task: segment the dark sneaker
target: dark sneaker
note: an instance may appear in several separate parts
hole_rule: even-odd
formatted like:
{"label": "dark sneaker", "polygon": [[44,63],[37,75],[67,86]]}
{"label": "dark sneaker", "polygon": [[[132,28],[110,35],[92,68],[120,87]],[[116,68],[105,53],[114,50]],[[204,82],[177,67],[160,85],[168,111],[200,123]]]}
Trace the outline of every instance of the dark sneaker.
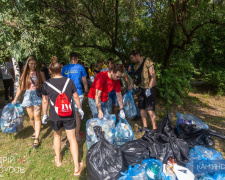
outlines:
{"label": "dark sneaker", "polygon": [[142,127],[144,128],[138,130],[137,132],[140,133],[147,131],[148,131],[150,130],[146,127]]}
{"label": "dark sneaker", "polygon": [[141,120],[141,116],[137,116],[137,115],[130,121],[137,121]]}

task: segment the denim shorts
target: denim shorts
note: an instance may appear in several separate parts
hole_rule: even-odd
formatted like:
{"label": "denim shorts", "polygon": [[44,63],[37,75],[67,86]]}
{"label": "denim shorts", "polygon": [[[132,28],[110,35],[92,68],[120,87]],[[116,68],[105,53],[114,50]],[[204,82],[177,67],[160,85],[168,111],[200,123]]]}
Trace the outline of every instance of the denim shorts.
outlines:
{"label": "denim shorts", "polygon": [[108,98],[110,98],[111,99],[113,104],[115,105],[113,106],[118,106],[118,103],[116,94],[115,90],[112,91],[108,93]]}
{"label": "denim shorts", "polygon": [[[81,95],[79,96],[80,102],[81,107],[82,109],[82,104],[84,97],[85,96]],[[78,111],[78,109],[73,97],[72,98],[75,111]]]}
{"label": "denim shorts", "polygon": [[25,107],[36,106],[42,105],[42,100],[41,98],[37,96],[36,91],[37,90],[26,90],[24,96],[23,101],[21,105],[21,106]]}
{"label": "denim shorts", "polygon": [[[88,98],[88,101],[90,109],[91,109],[93,118],[98,118],[98,112],[95,100],[96,99]],[[101,102],[101,108],[104,116],[104,114],[109,114],[109,112],[108,101],[106,102]]]}

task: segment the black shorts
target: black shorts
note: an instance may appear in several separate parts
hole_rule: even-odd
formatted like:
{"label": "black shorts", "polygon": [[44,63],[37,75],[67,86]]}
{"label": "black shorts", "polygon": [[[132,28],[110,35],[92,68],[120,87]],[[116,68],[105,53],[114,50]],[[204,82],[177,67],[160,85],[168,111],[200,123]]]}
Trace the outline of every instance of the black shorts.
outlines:
{"label": "black shorts", "polygon": [[63,127],[65,130],[70,130],[75,129],[76,125],[76,120],[74,119],[72,120],[56,121],[51,121],[50,119],[50,126],[53,130],[57,132],[58,131]]}
{"label": "black shorts", "polygon": [[156,91],[156,87],[153,87],[151,90],[151,95],[148,97],[146,97],[145,93],[146,89],[141,88],[139,89],[138,98],[138,108],[141,109],[146,109],[148,111],[155,111],[155,105]]}

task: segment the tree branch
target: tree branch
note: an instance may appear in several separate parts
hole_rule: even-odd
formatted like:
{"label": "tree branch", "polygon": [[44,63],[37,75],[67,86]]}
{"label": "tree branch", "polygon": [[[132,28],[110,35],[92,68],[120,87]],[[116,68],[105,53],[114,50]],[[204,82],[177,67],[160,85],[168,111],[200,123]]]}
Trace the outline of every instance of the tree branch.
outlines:
{"label": "tree branch", "polygon": [[113,41],[112,42],[112,48],[115,49],[117,43],[115,42],[117,42],[118,32],[118,14],[119,0],[116,0],[115,13],[115,37]]}

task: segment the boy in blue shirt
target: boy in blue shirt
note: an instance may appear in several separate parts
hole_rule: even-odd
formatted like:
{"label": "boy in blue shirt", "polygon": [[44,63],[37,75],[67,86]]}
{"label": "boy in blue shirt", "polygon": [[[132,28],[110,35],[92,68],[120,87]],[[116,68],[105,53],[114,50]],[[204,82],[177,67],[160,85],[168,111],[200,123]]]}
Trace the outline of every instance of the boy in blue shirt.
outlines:
{"label": "boy in blue shirt", "polygon": [[[84,85],[85,93],[85,97],[87,97],[88,93],[88,87],[87,80],[86,76],[87,76],[85,69],[82,65],[78,64],[78,54],[74,52],[70,54],[70,60],[71,64],[70,64],[63,66],[62,71],[62,76],[72,79],[77,89],[77,93],[78,93],[80,100],[81,106],[82,108],[82,102],[84,97],[83,94],[82,82]],[[80,128],[81,120],[79,114],[78,109],[75,103],[73,103],[75,107],[76,121],[76,137],[78,141],[84,136],[83,132],[80,132]]]}

